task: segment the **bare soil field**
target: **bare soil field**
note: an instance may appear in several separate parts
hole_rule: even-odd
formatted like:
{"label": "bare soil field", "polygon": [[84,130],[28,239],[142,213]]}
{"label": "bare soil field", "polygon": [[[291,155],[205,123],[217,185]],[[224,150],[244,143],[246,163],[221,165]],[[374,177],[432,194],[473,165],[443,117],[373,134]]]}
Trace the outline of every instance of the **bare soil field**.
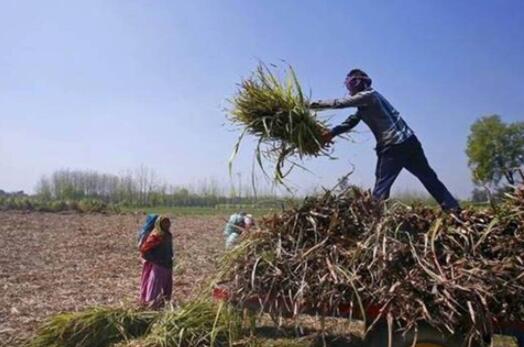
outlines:
{"label": "bare soil field", "polygon": [[[33,333],[40,322],[53,313],[76,310],[95,305],[113,305],[122,302],[135,302],[137,298],[141,266],[136,244],[137,231],[144,219],[144,214],[107,215],[99,214],[69,214],[0,212],[0,346],[18,346],[21,340]],[[175,258],[174,294],[175,300],[186,300],[213,274],[217,258],[222,254],[224,249],[222,229],[226,216],[188,217],[175,218],[173,229],[174,235]]]}

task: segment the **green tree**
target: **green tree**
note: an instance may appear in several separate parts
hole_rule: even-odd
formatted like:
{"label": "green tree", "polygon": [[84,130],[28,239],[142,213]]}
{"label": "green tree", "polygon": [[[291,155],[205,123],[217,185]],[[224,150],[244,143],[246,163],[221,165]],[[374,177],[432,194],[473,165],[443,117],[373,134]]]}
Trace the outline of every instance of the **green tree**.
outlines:
{"label": "green tree", "polygon": [[504,123],[498,115],[493,115],[480,118],[471,126],[471,131],[468,139],[466,153],[469,158],[469,165],[472,171],[473,179],[476,184],[487,184],[495,186],[499,184],[503,178],[511,185],[515,185],[515,177],[516,169],[521,167],[524,163],[524,122]]}

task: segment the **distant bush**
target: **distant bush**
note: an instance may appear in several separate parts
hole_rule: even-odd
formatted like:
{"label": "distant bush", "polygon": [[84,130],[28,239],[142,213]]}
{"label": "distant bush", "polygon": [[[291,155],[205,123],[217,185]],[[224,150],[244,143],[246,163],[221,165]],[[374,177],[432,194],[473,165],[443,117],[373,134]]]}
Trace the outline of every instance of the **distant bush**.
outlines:
{"label": "distant bush", "polygon": [[121,210],[115,205],[106,203],[102,201],[94,199],[83,199],[79,201],[51,200],[43,200],[36,197],[0,197],[0,210],[38,211],[43,212],[56,212],[71,211],[83,213],[102,213],[113,212],[117,213]]}
{"label": "distant bush", "polygon": [[104,212],[108,210],[108,204],[98,200],[90,199],[83,199],[78,202],[77,207],[80,212],[88,212],[92,213],[95,212]]}
{"label": "distant bush", "polygon": [[491,201],[495,203],[498,203],[505,199],[507,194],[512,192],[514,189],[513,187],[507,185],[501,186],[493,188],[489,190],[485,188],[479,187],[475,187],[472,192],[471,197],[471,201],[474,203],[487,203]]}
{"label": "distant bush", "polygon": [[488,202],[490,197],[488,191],[485,189],[475,187],[472,192],[471,195],[471,201],[475,203],[483,203]]}
{"label": "distant bush", "polygon": [[405,190],[397,192],[392,195],[392,200],[397,201],[410,205],[415,204],[432,205],[436,205],[436,201],[430,196],[424,192],[422,192],[411,190]]}

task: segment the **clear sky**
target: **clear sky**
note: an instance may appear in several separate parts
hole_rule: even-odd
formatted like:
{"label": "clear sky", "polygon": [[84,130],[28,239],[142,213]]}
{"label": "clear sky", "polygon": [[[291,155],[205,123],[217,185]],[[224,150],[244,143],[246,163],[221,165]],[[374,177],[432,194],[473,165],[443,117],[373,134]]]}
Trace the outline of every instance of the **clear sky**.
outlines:
{"label": "clear sky", "polygon": [[[171,183],[188,184],[206,176],[228,181],[227,161],[237,134],[224,124],[226,101],[235,91],[235,84],[255,67],[258,60],[277,62],[284,59],[294,66],[305,89],[311,90],[314,99],[344,96],[343,80],[349,68],[360,67],[373,77],[375,88],[388,98],[419,136],[432,165],[451,191],[460,197],[467,197],[472,187],[464,149],[470,124],[478,117],[498,112],[506,121],[524,120],[524,2],[520,0],[467,1],[447,0],[308,1],[286,0],[260,1],[90,0],[80,1],[0,0],[0,189],[31,191],[40,176],[61,168],[90,169],[117,174],[144,164]],[[339,140],[335,147],[338,160],[316,159],[305,163],[316,175],[298,172],[291,178],[295,184],[306,189],[316,185],[330,186],[354,164],[353,182],[369,187],[373,185],[375,160],[374,141],[366,125],[360,124],[354,143]],[[396,190],[422,190],[421,185],[404,172],[395,185]],[[249,174],[251,166],[251,146],[244,149],[234,170]],[[351,110],[327,113],[333,123],[341,122]]]}

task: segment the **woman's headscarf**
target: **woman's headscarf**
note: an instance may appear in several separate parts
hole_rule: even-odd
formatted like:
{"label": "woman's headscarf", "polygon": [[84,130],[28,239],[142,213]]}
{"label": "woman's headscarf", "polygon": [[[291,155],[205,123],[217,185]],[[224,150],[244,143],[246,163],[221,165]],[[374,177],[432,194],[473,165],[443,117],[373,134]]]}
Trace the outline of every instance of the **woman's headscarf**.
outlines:
{"label": "woman's headscarf", "polygon": [[161,226],[164,220],[169,220],[169,218],[165,216],[159,215],[155,222],[155,230],[157,234],[162,235],[167,232],[169,232],[169,230],[164,229],[163,230]]}

